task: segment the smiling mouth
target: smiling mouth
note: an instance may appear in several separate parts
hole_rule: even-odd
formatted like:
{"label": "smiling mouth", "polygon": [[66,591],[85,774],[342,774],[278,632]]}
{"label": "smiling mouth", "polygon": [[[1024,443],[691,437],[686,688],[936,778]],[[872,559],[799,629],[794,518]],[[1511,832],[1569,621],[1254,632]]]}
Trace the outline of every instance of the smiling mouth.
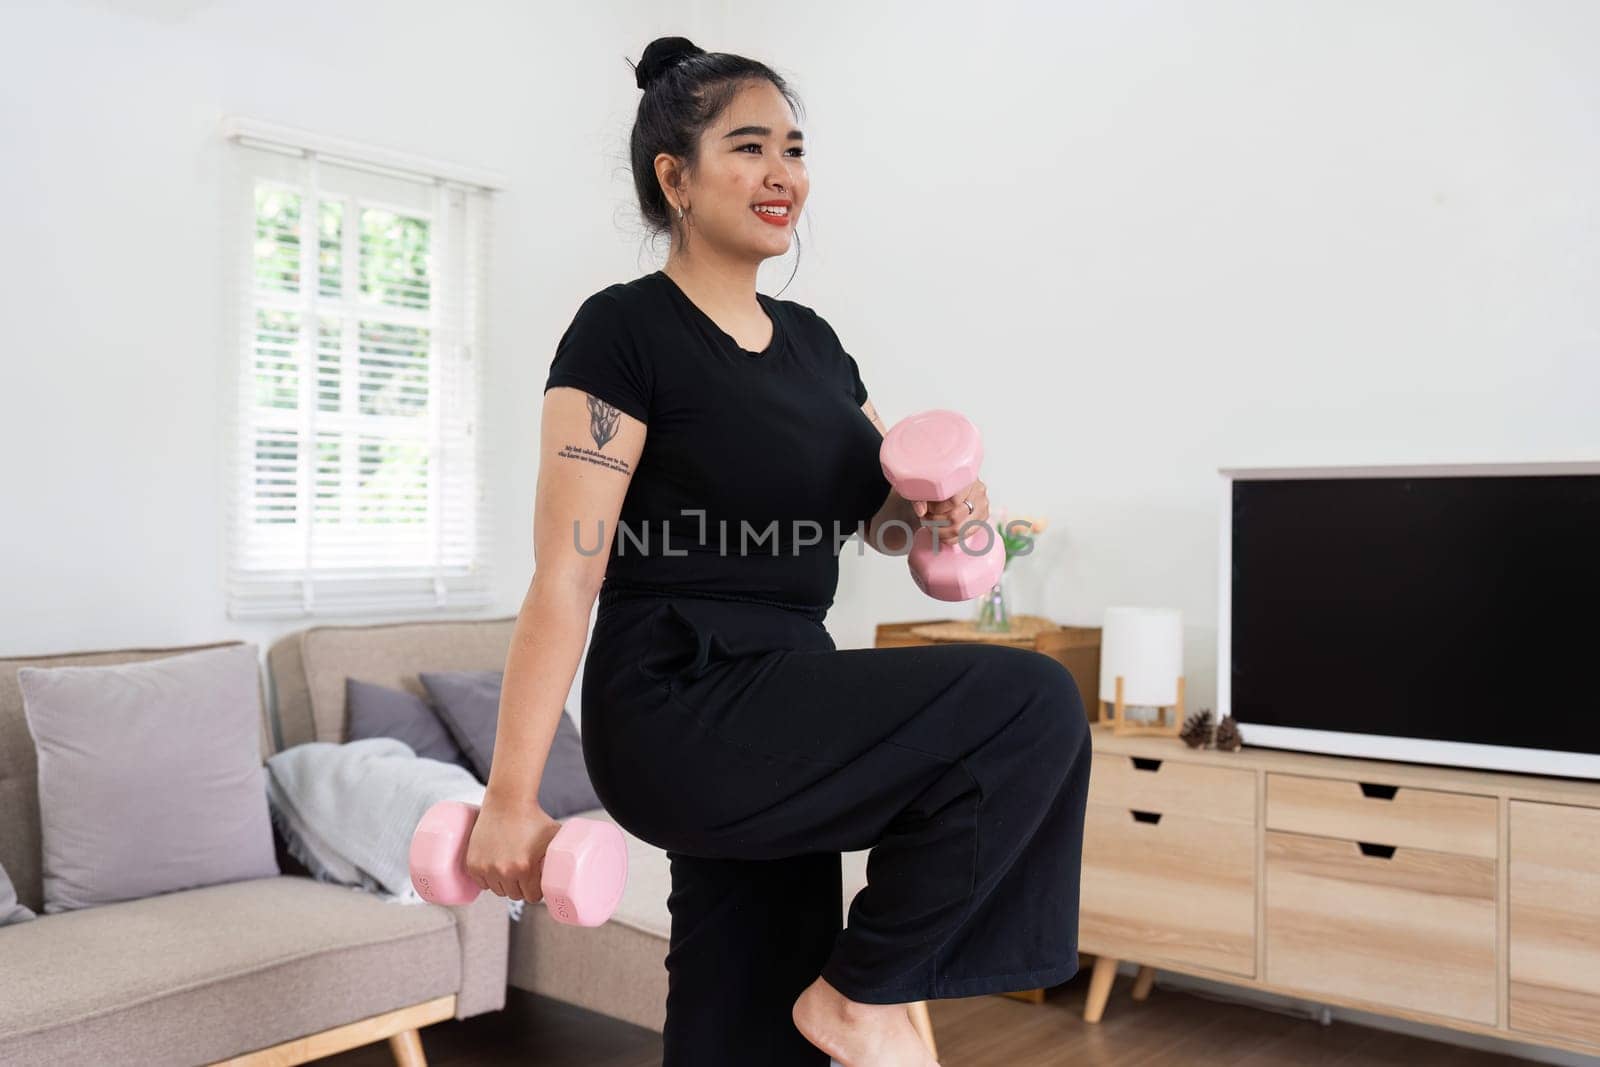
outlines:
{"label": "smiling mouth", "polygon": [[773,207],[753,206],[752,210],[762,221],[774,226],[786,226],[789,216],[789,208],[781,206]]}

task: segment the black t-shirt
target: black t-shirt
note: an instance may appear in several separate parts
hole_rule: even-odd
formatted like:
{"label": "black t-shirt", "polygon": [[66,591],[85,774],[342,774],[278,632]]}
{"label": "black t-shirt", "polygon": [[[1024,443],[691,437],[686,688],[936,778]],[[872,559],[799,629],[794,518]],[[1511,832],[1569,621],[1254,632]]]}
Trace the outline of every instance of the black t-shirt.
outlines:
{"label": "black t-shirt", "polygon": [[[605,588],[761,601],[823,611],[833,602],[838,580],[838,554],[879,508],[890,490],[879,463],[880,433],[860,409],[868,394],[856,364],[827,322],[806,305],[757,294],[774,327],[771,343],[762,353],[745,350],[694,303],[667,274],[661,271],[609,286],[586,299],[558,344],[545,388],[570,385],[648,424],[645,444],[624,500],[605,576]],[[580,526],[580,544],[591,551],[603,541],[594,522]],[[588,439],[581,444],[590,461],[603,461],[607,452]]]}

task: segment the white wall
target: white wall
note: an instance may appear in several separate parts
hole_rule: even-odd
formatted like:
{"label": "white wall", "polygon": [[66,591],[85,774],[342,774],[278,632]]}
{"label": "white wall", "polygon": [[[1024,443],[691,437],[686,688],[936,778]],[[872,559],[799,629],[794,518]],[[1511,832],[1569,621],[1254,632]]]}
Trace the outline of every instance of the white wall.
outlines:
{"label": "white wall", "polygon": [[604,4],[406,3],[325,4],[296,0],[227,4],[145,1],[10,4],[0,9],[0,37],[10,44],[0,77],[0,201],[7,205],[0,278],[7,337],[0,387],[0,443],[6,516],[0,531],[0,655],[181,644],[237,637],[266,644],[306,621],[238,623],[224,616],[227,399],[219,383],[234,352],[224,335],[217,276],[225,245],[218,227],[223,114],[237,113],[503,172],[511,182],[497,203],[487,424],[499,603],[490,616],[515,613],[532,571],[531,529],[541,388],[556,341],[583,297],[606,284],[647,270],[625,168],[627,135],[638,95],[628,63],[657,34],[681,32],[671,10],[643,0]]}
{"label": "white wall", "polygon": [[[1214,702],[1218,466],[1600,459],[1600,5],[1581,2],[1320,2],[861,4],[819,0],[797,18],[774,18],[766,5],[726,3],[723,32],[703,46],[756,54],[793,79],[804,100],[812,186],[800,273],[785,295],[815,304],[857,359],[886,420],[938,405],[965,409],[985,433],[991,500],[1053,520],[1034,557],[1012,565],[1026,608],[1071,624],[1098,625],[1107,604],[1144,602],[1183,610],[1190,707]],[[868,644],[873,621],[943,615],[912,587],[900,562],[870,556],[848,564],[831,623],[841,643]]]}

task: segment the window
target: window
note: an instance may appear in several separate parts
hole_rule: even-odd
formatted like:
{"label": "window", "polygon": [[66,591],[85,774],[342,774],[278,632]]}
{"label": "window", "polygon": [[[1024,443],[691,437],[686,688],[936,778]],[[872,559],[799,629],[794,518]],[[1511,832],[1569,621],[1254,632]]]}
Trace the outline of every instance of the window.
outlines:
{"label": "window", "polygon": [[479,423],[489,208],[499,179],[245,120],[231,119],[224,124],[229,161],[226,203],[231,255],[233,409],[227,601],[230,618],[419,612],[489,605]]}

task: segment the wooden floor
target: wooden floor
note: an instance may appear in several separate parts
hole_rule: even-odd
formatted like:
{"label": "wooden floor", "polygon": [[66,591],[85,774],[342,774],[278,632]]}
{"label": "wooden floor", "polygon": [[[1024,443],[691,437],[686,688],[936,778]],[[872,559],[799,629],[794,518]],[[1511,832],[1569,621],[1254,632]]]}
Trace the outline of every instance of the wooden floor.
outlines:
{"label": "wooden floor", "polygon": [[[1045,1003],[1037,1006],[999,996],[935,1001],[930,1005],[943,1067],[1188,1067],[1209,1064],[1243,1067],[1344,1065],[1414,1067],[1482,1067],[1533,1062],[1336,1021],[1329,1025],[1260,1008],[1228,1004],[1158,985],[1143,1004],[1128,999],[1132,978],[1119,976],[1102,1023],[1086,1025],[1081,1018],[1088,977],[1087,967],[1073,981],[1049,991]],[[423,1031],[423,1042],[431,1067],[516,1064],[525,1067],[660,1067],[660,1035],[512,988],[504,1012],[438,1024]],[[380,1044],[318,1061],[331,1067],[392,1067],[386,1044]]]}

